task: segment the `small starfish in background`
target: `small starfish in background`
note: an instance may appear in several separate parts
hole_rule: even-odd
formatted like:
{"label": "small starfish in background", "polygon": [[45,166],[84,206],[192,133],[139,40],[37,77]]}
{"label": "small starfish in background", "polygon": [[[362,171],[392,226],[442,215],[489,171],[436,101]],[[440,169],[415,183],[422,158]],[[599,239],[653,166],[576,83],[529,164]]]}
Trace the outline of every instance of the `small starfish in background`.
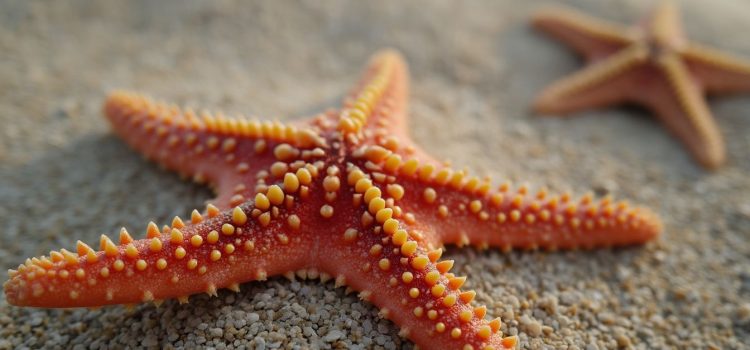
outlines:
{"label": "small starfish in background", "polygon": [[688,42],[683,34],[676,7],[672,2],[664,1],[653,12],[650,17],[635,28],[628,29],[590,17],[568,9],[551,8],[540,11],[533,18],[533,25],[570,46],[585,57],[589,66],[551,85],[537,97],[534,107],[537,112],[546,114],[555,113],[567,114],[585,109],[598,108],[621,103],[632,103],[645,106],[657,115],[660,119],[687,147],[700,164],[709,169],[716,169],[726,161],[724,142],[705,100],[704,93],[732,93],[750,91],[750,63],[710,48]]}
{"label": "small starfish in background", "polygon": [[123,227],[117,244],[103,234],[97,251],[79,240],[75,254],[64,249],[30,260],[12,271],[4,287],[9,304],[42,307],[74,307],[154,301],[175,297],[186,303],[189,295],[204,292],[215,296],[219,287],[238,291],[240,283],[279,275],[335,281],[360,292],[360,297],[380,307],[380,314],[401,326],[401,335],[428,349],[498,349],[515,347],[517,337],[502,337],[500,319],[485,320],[486,307],[471,305],[476,292],[460,290],[466,278],[449,273],[454,261],[440,259],[443,244],[472,244],[480,247],[565,249],[616,246],[642,243],[656,236],[662,228],[659,220],[651,211],[606,198],[595,202],[589,194],[576,201],[568,195],[550,196],[543,189],[532,195],[524,185],[514,190],[507,184],[491,190],[489,179],[470,176],[437,163],[408,138],[406,123],[408,77],[406,65],[398,53],[386,50],[374,57],[362,80],[339,109],[296,123],[262,122],[178,108],[127,92],[116,92],[107,99],[104,110],[117,133],[134,148],[161,164],[215,188],[219,197],[202,212],[193,211],[188,221],[176,217],[168,227],[148,223],[145,239],[134,240]]}

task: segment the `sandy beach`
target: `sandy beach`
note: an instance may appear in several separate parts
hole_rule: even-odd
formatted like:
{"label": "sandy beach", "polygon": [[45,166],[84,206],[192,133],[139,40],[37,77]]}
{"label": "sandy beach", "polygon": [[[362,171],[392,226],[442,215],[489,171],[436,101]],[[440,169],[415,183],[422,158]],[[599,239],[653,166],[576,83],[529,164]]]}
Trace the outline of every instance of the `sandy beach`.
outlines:
{"label": "sandy beach", "polygon": [[[28,258],[61,248],[74,249],[78,239],[94,245],[102,233],[114,234],[123,226],[141,236],[149,220],[166,224],[176,214],[184,217],[213,197],[210,191],[144,160],[113,135],[100,110],[106,94],[117,87],[137,90],[170,102],[287,121],[337,106],[372,53],[383,47],[398,48],[408,60],[411,73],[410,129],[415,140],[434,155],[479,175],[492,175],[495,184],[508,180],[560,192],[607,194],[655,209],[666,225],[659,240],[640,247],[588,251],[510,252],[449,247],[444,255],[456,261],[455,273],[469,275],[468,287],[477,290],[477,302],[488,305],[490,315],[503,317],[503,333],[518,336],[520,349],[750,349],[750,95],[709,99],[710,105],[726,141],[729,162],[717,172],[707,172],[695,164],[683,146],[645,110],[627,107],[580,113],[570,118],[535,116],[529,107],[536,93],[547,84],[581,67],[581,61],[566,47],[531,29],[527,19],[543,1],[332,1],[214,2],[145,1],[83,2],[2,1],[0,9],[0,268],[11,269]],[[274,349],[412,349],[414,344],[398,337],[398,326],[379,317],[376,308],[333,284],[280,278],[242,284],[240,293],[221,290],[218,297],[194,296],[186,306],[171,300],[158,307],[151,304],[95,309],[50,310],[12,307],[0,295],[0,349],[74,348],[79,349],[153,348]],[[685,0],[680,2],[685,30],[690,38],[750,59],[750,2]],[[565,3],[584,12],[622,24],[634,24],[653,6],[650,0],[578,0]]]}

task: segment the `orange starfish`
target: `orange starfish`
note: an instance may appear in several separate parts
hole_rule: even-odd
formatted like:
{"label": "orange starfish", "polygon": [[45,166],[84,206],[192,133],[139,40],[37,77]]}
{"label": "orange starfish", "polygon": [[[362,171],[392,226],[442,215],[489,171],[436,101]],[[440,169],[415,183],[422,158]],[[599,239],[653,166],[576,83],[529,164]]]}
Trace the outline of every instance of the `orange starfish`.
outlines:
{"label": "orange starfish", "polygon": [[589,108],[598,108],[621,103],[632,103],[648,107],[684,143],[700,164],[709,169],[719,168],[725,161],[725,145],[704,97],[704,93],[732,93],[750,90],[750,63],[710,48],[687,41],[682,31],[676,8],[672,2],[665,1],[655,9],[650,17],[635,28],[628,29],[590,17],[568,9],[553,8],[540,11],[533,18],[533,25],[567,44],[584,56],[589,66],[551,85],[538,96],[534,104],[535,110],[541,113],[559,113],[566,114]]}
{"label": "orange starfish", "polygon": [[152,222],[147,226],[145,239],[134,240],[124,228],[120,233],[119,244],[102,235],[98,251],[79,241],[76,254],[63,249],[29,261],[12,271],[4,287],[8,302],[17,306],[74,307],[154,301],[175,297],[185,303],[190,294],[206,292],[214,296],[220,287],[237,291],[240,283],[279,275],[318,278],[360,291],[360,297],[380,307],[381,315],[401,326],[401,334],[427,349],[495,349],[515,347],[516,337],[502,337],[500,319],[485,320],[485,306],[470,306],[476,292],[460,290],[466,278],[449,273],[454,261],[440,260],[442,244],[473,244],[481,247],[518,248],[585,248],[643,243],[659,233],[659,219],[649,210],[612,202],[608,197],[595,203],[589,195],[575,201],[568,195],[549,197],[544,190],[531,195],[525,186],[513,190],[506,184],[492,191],[489,181],[444,167],[417,148],[407,136],[406,119],[408,74],[400,54],[387,50],[375,56],[356,90],[345,100],[342,109],[293,124],[253,121],[185,110],[127,92],[112,93],[103,108],[115,130],[129,145],[166,167],[214,186],[219,196],[203,213],[193,211],[187,223],[178,217],[161,230]]}

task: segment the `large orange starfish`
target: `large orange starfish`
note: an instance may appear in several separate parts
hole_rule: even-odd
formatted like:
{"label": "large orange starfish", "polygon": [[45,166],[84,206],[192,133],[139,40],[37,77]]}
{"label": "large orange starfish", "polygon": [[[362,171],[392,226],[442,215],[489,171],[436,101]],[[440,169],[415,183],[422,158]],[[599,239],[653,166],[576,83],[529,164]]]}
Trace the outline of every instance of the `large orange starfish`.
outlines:
{"label": "large orange starfish", "polygon": [[589,195],[575,201],[567,195],[550,197],[543,190],[531,195],[525,186],[512,191],[507,184],[493,191],[488,181],[440,165],[407,138],[406,118],[408,77],[406,65],[399,54],[387,50],[375,56],[356,90],[345,100],[342,109],[293,124],[262,122],[184,110],[128,92],[115,92],[107,99],[104,110],[117,133],[131,146],[162,165],[215,187],[219,197],[201,213],[193,211],[187,223],[178,217],[161,230],[152,222],[147,226],[145,239],[134,240],[124,228],[120,233],[119,244],[102,235],[98,251],[79,241],[76,254],[63,249],[44,257],[32,258],[11,273],[4,287],[10,304],[43,307],[73,307],[154,301],[177,297],[183,303],[193,293],[215,294],[220,287],[238,291],[239,283],[281,275],[330,279],[359,291],[361,298],[375,304],[384,316],[401,327],[401,334],[427,349],[486,349],[513,348],[516,337],[502,337],[500,319],[485,320],[486,307],[470,305],[476,292],[460,290],[466,278],[449,273],[454,261],[440,260],[442,244],[473,244],[481,247],[518,248],[584,248],[636,244],[653,238],[660,230],[660,222],[653,212],[604,199],[595,203]]}
{"label": "large orange starfish", "polygon": [[750,91],[750,63],[710,48],[689,42],[683,34],[675,5],[669,1],[663,1],[653,12],[650,17],[635,28],[623,28],[568,9],[552,8],[540,11],[533,18],[533,25],[567,44],[586,58],[589,66],[559,81],[542,91],[534,103],[536,111],[547,114],[554,113],[569,114],[580,110],[624,103],[640,104],[654,112],[659,118],[687,147],[700,164],[709,169],[715,169],[722,165],[726,159],[724,142],[705,100],[704,93],[729,93]]}

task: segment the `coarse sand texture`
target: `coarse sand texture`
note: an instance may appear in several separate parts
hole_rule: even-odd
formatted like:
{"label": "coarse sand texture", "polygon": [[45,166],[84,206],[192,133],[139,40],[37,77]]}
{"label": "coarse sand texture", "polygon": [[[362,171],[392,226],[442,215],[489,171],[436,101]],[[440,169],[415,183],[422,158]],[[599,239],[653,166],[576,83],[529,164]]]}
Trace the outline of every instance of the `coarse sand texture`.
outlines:
{"label": "coarse sand texture", "polygon": [[[575,118],[543,118],[530,111],[536,94],[548,84],[582,67],[582,62],[568,48],[533,29],[528,20],[544,1],[475,1],[459,4],[447,1],[311,2],[283,1],[250,3],[226,2],[135,1],[114,3],[11,1],[0,6],[0,264],[13,270],[28,257],[45,255],[62,247],[75,253],[78,238],[98,251],[100,235],[128,228],[133,237],[144,238],[148,221],[169,225],[178,214],[188,226],[192,211],[214,197],[211,191],[146,161],[113,132],[101,108],[109,93],[123,87],[182,105],[221,109],[226,117],[241,114],[284,123],[341,105],[364,63],[378,48],[395,47],[410,65],[409,133],[416,144],[438,160],[451,159],[450,167],[483,177],[491,174],[495,181],[512,180],[514,190],[529,182],[534,195],[545,185],[549,193],[593,193],[593,199],[625,198],[658,214],[664,226],[658,239],[628,248],[546,252],[449,246],[437,261],[454,260],[450,273],[468,277],[461,289],[476,291],[472,304],[487,306],[486,314],[501,318],[503,337],[517,336],[518,349],[750,349],[750,168],[750,98],[741,96],[707,100],[726,145],[726,163],[716,173],[703,170],[646,110],[618,108],[580,112]],[[414,343],[399,336],[400,327],[379,315],[380,309],[330,282],[308,279],[308,270],[291,281],[281,276],[239,285],[239,293],[220,288],[215,298],[204,293],[190,297],[188,305],[171,298],[157,307],[152,303],[87,309],[41,309],[10,306],[6,296],[0,297],[0,349],[74,348],[79,349],[139,348],[292,349],[413,349]],[[750,46],[745,37],[750,21],[750,3],[730,0],[678,2],[687,38],[744,57],[750,57]],[[650,0],[573,0],[564,5],[615,23],[633,23],[654,6]],[[349,131],[358,126],[354,120],[334,127]],[[380,194],[385,199],[398,193],[385,190]],[[218,262],[228,258],[223,247]],[[420,201],[432,197],[422,190]],[[382,269],[377,259],[370,269]],[[342,174],[340,186],[349,186]]]}

